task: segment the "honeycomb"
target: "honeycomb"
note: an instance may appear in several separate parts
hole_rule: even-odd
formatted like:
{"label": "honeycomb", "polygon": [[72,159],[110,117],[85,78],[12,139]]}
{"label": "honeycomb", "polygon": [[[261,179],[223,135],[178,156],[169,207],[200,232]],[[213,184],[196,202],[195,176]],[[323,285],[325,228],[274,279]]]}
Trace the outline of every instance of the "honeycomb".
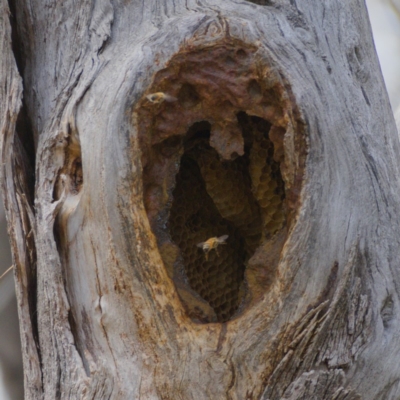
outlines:
{"label": "honeycomb", "polygon": [[248,162],[247,157],[238,157],[235,161],[220,162],[217,152],[214,149],[210,148],[205,150],[196,152],[193,156],[196,160],[200,168],[201,174],[205,182],[207,192],[213,201],[218,211],[223,218],[234,224],[242,235],[244,237],[247,253],[254,252],[260,240],[262,232],[261,217],[259,208],[251,191],[251,183],[248,171]]}
{"label": "honeycomb", "polygon": [[[169,228],[173,242],[179,246],[183,260],[184,270],[190,287],[209,303],[214,310],[219,321],[228,320],[236,310],[239,304],[239,294],[244,274],[244,262],[246,254],[243,244],[243,238],[239,230],[228,220],[223,218],[207,191],[206,186],[199,167],[195,160],[185,154],[181,160],[181,166],[176,181],[169,221]],[[211,250],[206,260],[204,251],[196,245],[212,237],[225,235],[229,235],[227,243],[218,247],[218,252]]]}
{"label": "honeycomb", "polygon": [[[184,273],[191,288],[203,298],[215,311],[218,321],[225,321],[231,318],[238,309],[244,293],[244,273],[246,263],[259,245],[261,238],[271,236],[283,226],[285,217],[283,205],[284,197],[284,186],[279,170],[279,164],[273,160],[273,145],[268,136],[268,130],[264,130],[250,119],[250,123],[243,127],[243,136],[247,138],[246,154],[231,161],[221,160],[216,150],[210,147],[208,137],[202,133],[199,139],[190,140],[186,143],[174,191],[168,226],[172,240],[181,250]],[[209,238],[225,235],[229,235],[226,245],[219,246],[218,251],[210,251],[208,259],[197,244]]]}
{"label": "honeycomb", "polygon": [[250,154],[249,172],[252,182],[252,191],[258,203],[262,215],[263,231],[266,237],[270,237],[276,233],[283,225],[285,221],[286,215],[284,207],[285,192],[284,183],[280,171],[279,163],[273,160],[274,152],[274,146],[268,135],[270,127],[265,124],[263,120],[253,117],[251,126],[253,135],[253,142]]}
{"label": "honeycomb", "polygon": [[[225,322],[237,315],[247,305],[262,295],[273,276],[286,235],[286,230],[295,206],[300,182],[301,170],[289,170],[293,177],[288,190],[281,174],[282,169],[288,177],[285,160],[284,136],[295,119],[290,116],[294,108],[285,92],[286,88],[273,69],[261,70],[256,57],[257,49],[249,45],[244,46],[235,42],[198,50],[178,53],[168,66],[157,74],[152,85],[137,106],[138,135],[143,169],[143,198],[152,231],[156,237],[160,254],[169,277],[174,281],[176,289],[189,316],[196,322]],[[206,254],[198,244],[228,234],[226,242]],[[156,103],[146,100],[149,94],[162,92],[176,100]],[[303,143],[301,137],[294,144],[300,147]]]}

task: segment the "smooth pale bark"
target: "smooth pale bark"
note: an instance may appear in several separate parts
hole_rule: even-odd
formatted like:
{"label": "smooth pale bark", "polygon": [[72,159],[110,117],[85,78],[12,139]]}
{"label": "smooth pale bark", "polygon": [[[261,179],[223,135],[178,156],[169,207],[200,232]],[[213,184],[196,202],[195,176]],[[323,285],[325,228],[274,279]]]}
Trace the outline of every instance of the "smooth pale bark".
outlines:
{"label": "smooth pale bark", "polygon": [[[45,4],[42,0],[12,1],[13,35],[7,18],[7,4],[2,0],[0,36],[2,167],[3,188],[15,262],[27,399],[295,399],[397,399],[400,394],[399,277],[400,242],[399,140],[374,49],[364,2],[264,1],[258,5],[247,1],[165,1],[123,2],[92,1]],[[146,187],[161,176],[141,167],[154,147],[173,134],[183,137],[194,122],[211,121],[211,143],[222,157],[243,151],[243,140],[230,118],[238,110],[267,120],[275,127],[274,146],[282,150],[279,160],[285,187],[286,226],[276,236],[264,236],[244,275],[249,284],[241,309],[229,318],[216,319],[204,302],[173,279],[162,250],[154,216],[170,199],[174,182],[166,184],[166,199],[153,202]],[[200,107],[196,109],[197,95],[179,95],[176,102],[151,105],[144,96],[163,88],[186,83],[179,71],[192,55],[195,68],[188,79],[205,78]],[[225,64],[210,70],[213,60],[202,61],[204,48],[222,54]],[[155,128],[151,143],[149,124],[170,107],[173,118]],[[206,315],[203,320],[188,316],[191,301],[197,301]],[[272,86],[274,109],[258,103]],[[225,121],[232,122],[228,132],[214,128]],[[240,83],[254,76],[246,93]],[[35,159],[34,194],[30,166]],[[228,151],[224,139],[228,133],[233,135]]]}

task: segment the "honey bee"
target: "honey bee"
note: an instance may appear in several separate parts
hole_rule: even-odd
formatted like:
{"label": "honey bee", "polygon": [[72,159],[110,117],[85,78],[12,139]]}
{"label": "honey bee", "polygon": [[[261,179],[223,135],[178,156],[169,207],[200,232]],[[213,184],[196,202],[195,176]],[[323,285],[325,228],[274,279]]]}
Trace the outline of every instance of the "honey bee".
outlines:
{"label": "honey bee", "polygon": [[204,251],[206,260],[208,261],[208,253],[214,248],[216,252],[219,257],[219,254],[217,248],[220,245],[226,244],[226,240],[227,240],[229,236],[227,235],[222,235],[224,236],[210,238],[204,242],[197,243],[197,247],[201,248]]}
{"label": "honey bee", "polygon": [[160,104],[165,101],[169,102],[173,102],[177,100],[176,98],[165,93],[161,92],[158,92],[147,95],[146,97],[151,103],[156,104]]}

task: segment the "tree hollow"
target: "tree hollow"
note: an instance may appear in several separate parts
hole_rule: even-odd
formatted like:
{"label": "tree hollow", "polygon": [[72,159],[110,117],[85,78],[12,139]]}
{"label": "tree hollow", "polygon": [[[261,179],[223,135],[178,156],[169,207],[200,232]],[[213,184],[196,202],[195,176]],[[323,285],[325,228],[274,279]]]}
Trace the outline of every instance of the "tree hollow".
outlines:
{"label": "tree hollow", "polygon": [[[161,257],[168,272],[190,317],[197,322],[225,322],[238,315],[249,305],[264,293],[275,278],[275,271],[295,208],[288,199],[293,198],[293,187],[298,194],[300,184],[294,185],[290,181],[285,154],[285,134],[293,130],[292,105],[282,81],[261,62],[255,47],[233,42],[225,42],[217,46],[182,51],[172,58],[167,67],[157,73],[151,86],[137,107],[140,146],[142,154],[144,202],[152,230],[156,237]],[[215,245],[211,244],[221,237],[226,238]]]}

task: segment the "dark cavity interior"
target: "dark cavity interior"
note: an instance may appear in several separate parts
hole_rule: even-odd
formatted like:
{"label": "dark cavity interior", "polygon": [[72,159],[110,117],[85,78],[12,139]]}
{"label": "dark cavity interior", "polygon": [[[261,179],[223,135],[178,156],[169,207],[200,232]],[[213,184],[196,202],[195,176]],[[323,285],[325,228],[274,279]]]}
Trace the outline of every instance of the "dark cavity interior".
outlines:
{"label": "dark cavity interior", "polygon": [[[225,43],[220,46],[180,53],[172,59],[167,67],[156,74],[153,84],[136,108],[140,147],[142,153],[144,202],[151,227],[157,239],[159,251],[165,267],[189,316],[196,322],[225,322],[240,314],[242,310],[259,299],[268,289],[276,274],[276,269],[299,191],[296,168],[288,169],[285,158],[284,141],[288,131],[293,132],[292,106],[280,77],[272,69],[262,68],[256,58],[256,48],[240,46],[236,43]],[[206,251],[199,244],[228,234],[227,241]],[[294,135],[289,141],[294,149],[301,144]],[[160,99],[159,92],[167,95]],[[283,179],[285,173],[291,180]]]}
{"label": "dark cavity interior", "polygon": [[[217,321],[225,321],[231,318],[238,309],[246,291],[244,276],[246,263],[252,256],[262,240],[272,236],[283,226],[285,218],[283,206],[285,196],[284,185],[280,172],[279,163],[273,160],[273,145],[268,135],[271,124],[257,117],[250,118],[243,113],[238,116],[244,139],[244,155],[228,161],[221,160],[217,151],[209,145],[210,131],[209,124],[195,124],[189,131],[186,139],[174,190],[172,194],[173,199],[168,222],[168,227],[172,240],[180,249],[184,273],[191,289],[207,301],[215,313]],[[197,244],[213,237],[219,237],[224,235],[229,236],[225,244],[209,251],[207,255]]]}

